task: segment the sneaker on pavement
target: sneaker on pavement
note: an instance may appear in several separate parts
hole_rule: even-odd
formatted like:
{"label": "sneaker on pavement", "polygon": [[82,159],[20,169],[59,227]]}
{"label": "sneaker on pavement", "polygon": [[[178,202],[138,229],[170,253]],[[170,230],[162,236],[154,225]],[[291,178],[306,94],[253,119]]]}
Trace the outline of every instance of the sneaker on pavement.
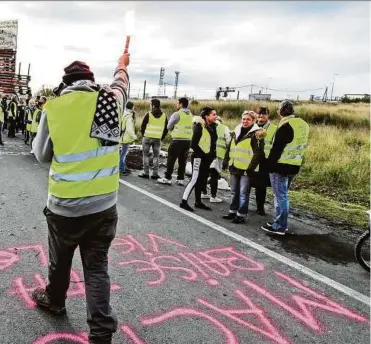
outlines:
{"label": "sneaker on pavement", "polygon": [[236,213],[228,213],[227,215],[223,215],[222,218],[228,220],[232,220],[237,216]]}
{"label": "sneaker on pavement", "polygon": [[267,224],[263,226],[261,226],[261,230],[262,229],[267,232],[278,235],[285,235],[288,229],[274,229],[270,224],[270,226]]}
{"label": "sneaker on pavement", "polygon": [[184,180],[177,180],[176,179],[175,184],[182,186],[184,186]]}
{"label": "sneaker on pavement", "polygon": [[197,203],[195,203],[195,207],[201,209],[211,211],[212,209],[201,202]]}
{"label": "sneaker on pavement", "polygon": [[240,216],[236,215],[234,219],[233,218],[232,223],[238,224],[246,222],[245,221],[245,217]]}
{"label": "sneaker on pavement", "polygon": [[182,200],[182,201],[179,206],[181,206],[179,207],[188,211],[192,212],[194,211],[193,208],[190,207],[187,201]]}
{"label": "sneaker on pavement", "polygon": [[157,180],[161,177],[160,176],[156,174],[152,174],[154,175],[151,175],[151,179],[156,180]]}
{"label": "sneaker on pavement", "polygon": [[139,174],[138,173],[138,177],[145,179],[149,179],[149,174],[147,174],[143,172]]}
{"label": "sneaker on pavement", "polygon": [[210,203],[221,203],[223,200],[217,197],[211,197],[210,199]]}
{"label": "sneaker on pavement", "polygon": [[38,307],[46,309],[56,315],[64,315],[66,314],[66,310],[65,306],[57,306],[52,304],[49,296],[45,289],[41,288],[36,288],[32,293],[32,298]]}
{"label": "sneaker on pavement", "polygon": [[172,181],[164,177],[162,178],[157,179],[157,182],[162,184],[171,185],[172,183]]}
{"label": "sneaker on pavement", "polygon": [[210,195],[208,194],[203,194],[202,192],[201,197],[201,199],[210,199]]}

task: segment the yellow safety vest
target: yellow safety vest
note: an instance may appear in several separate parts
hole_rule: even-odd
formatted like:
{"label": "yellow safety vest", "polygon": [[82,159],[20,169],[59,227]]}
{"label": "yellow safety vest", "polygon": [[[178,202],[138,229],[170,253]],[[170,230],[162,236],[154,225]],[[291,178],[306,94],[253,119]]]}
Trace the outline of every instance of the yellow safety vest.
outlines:
{"label": "yellow safety vest", "polygon": [[175,139],[180,139],[191,140],[192,136],[192,126],[193,116],[191,112],[186,113],[185,111],[179,109],[178,113],[180,117],[180,118],[179,122],[175,125],[174,129],[171,134],[172,138]]}
{"label": "yellow safety vest", "polygon": [[246,170],[248,167],[252,159],[253,155],[253,151],[251,145],[251,138],[247,138],[241,141],[237,144],[235,138],[233,138],[231,144],[230,151],[230,155],[229,166],[233,166],[237,168],[242,170]]}
{"label": "yellow safety vest", "polygon": [[149,119],[144,136],[145,137],[159,139],[161,138],[163,133],[166,119],[166,117],[164,113],[158,118],[154,117],[154,116],[151,111],[150,113],[149,111]]}
{"label": "yellow safety vest", "polygon": [[273,141],[274,135],[277,129],[277,127],[275,124],[271,123],[270,123],[267,129],[266,135],[264,138],[264,148],[265,158],[268,158],[269,154],[271,150]]}
{"label": "yellow safety vest", "polygon": [[[14,120],[17,116],[17,104],[13,102],[9,103],[8,119],[9,118],[14,118]],[[13,116],[12,106],[14,109],[14,114]]]}
{"label": "yellow safety vest", "polygon": [[207,129],[203,126],[202,131],[202,135],[201,137],[198,145],[205,154],[207,154],[210,152],[211,144],[211,138],[210,134]]}
{"label": "yellow safety vest", "polygon": [[37,117],[39,112],[40,112],[43,110],[36,108],[32,116],[31,132],[33,133],[37,133],[38,129],[38,126],[39,124],[36,120]]}
{"label": "yellow safety vest", "polygon": [[[27,121],[33,122],[32,121],[32,111],[29,107],[26,111],[26,117]],[[27,123],[26,125],[26,129],[27,131],[31,131],[32,123]]]}
{"label": "yellow safety vest", "polygon": [[60,198],[78,198],[106,194],[116,191],[119,187],[119,145],[107,146],[101,146],[100,140],[89,136],[96,108],[98,92],[88,92],[76,91],[51,100],[45,103],[48,125],[53,147],[54,154],[49,173],[49,193]]}
{"label": "yellow safety vest", "polygon": [[[120,139],[120,143],[125,144],[131,143],[133,142],[132,138],[130,138],[126,131],[127,123],[128,119],[133,120],[133,114],[125,111],[122,117],[121,124],[121,131],[122,133]],[[133,126],[135,126],[135,123],[133,123]]]}
{"label": "yellow safety vest", "polygon": [[3,123],[4,123],[4,113],[2,108],[0,104],[0,122]]}
{"label": "yellow safety vest", "polygon": [[292,141],[286,145],[282,153],[278,163],[300,166],[302,165],[304,155],[308,143],[309,131],[309,125],[303,120],[299,118],[290,118],[286,119],[282,119],[277,127],[280,128],[284,123],[289,123],[293,129],[294,133],[294,137]]}
{"label": "yellow safety vest", "polygon": [[225,134],[225,133],[227,126],[221,123],[217,125],[217,137],[216,150],[216,156],[221,159],[224,159],[226,153],[227,145]]}

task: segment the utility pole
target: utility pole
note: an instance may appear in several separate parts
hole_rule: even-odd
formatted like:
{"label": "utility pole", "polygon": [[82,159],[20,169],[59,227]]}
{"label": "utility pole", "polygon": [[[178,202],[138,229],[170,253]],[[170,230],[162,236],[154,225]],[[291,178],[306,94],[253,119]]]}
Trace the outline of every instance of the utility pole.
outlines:
{"label": "utility pole", "polygon": [[340,74],[334,74],[333,79],[332,88],[331,93],[331,97],[330,99],[332,102],[333,98],[333,93],[335,80],[335,76],[337,76]]}
{"label": "utility pole", "polygon": [[143,98],[143,101],[145,99],[146,89],[146,79],[144,82]]}
{"label": "utility pole", "polygon": [[239,90],[237,93],[237,100],[239,100],[239,96],[240,92]]}

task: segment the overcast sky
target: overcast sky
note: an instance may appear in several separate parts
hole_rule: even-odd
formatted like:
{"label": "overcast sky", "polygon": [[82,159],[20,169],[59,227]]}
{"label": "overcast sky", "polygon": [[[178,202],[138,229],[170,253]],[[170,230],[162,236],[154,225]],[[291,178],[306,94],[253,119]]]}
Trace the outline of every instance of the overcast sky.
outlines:
{"label": "overcast sky", "polygon": [[[165,82],[174,84],[174,71],[180,71],[178,96],[185,94],[199,98],[213,98],[217,87],[234,86],[252,84],[284,91],[268,91],[276,98],[280,99],[299,95],[301,99],[308,99],[310,94],[322,95],[324,90],[301,92],[296,91],[330,87],[336,73],[334,96],[346,93],[370,93],[370,2],[264,2],[233,1],[206,2],[87,2],[1,2],[0,4],[0,20],[19,19],[17,63],[22,61],[22,74],[27,73],[27,65],[31,63],[32,89],[36,92],[42,84],[55,85],[61,81],[64,67],[74,60],[82,60],[90,66],[98,83],[109,83],[118,58],[125,45],[125,15],[128,10],[135,9],[135,30],[131,43],[131,63],[129,70],[132,86],[132,95],[143,94],[143,80],[147,80],[147,91],[152,95],[157,94],[160,66],[166,67]],[[247,98],[251,87],[240,88],[240,98]],[[166,86],[167,96],[173,96],[173,86]],[[260,90],[255,86],[254,92]],[[230,96],[236,98],[236,93]]]}

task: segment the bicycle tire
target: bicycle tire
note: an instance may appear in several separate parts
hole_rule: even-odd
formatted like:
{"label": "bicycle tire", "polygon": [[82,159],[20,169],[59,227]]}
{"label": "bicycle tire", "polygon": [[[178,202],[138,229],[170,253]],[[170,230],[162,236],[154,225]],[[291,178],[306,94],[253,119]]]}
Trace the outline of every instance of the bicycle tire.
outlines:
{"label": "bicycle tire", "polygon": [[354,252],[356,258],[359,263],[366,271],[370,272],[370,265],[365,262],[362,256],[361,251],[362,253],[362,248],[365,242],[369,239],[370,235],[370,231],[367,231],[359,238],[355,246]]}

